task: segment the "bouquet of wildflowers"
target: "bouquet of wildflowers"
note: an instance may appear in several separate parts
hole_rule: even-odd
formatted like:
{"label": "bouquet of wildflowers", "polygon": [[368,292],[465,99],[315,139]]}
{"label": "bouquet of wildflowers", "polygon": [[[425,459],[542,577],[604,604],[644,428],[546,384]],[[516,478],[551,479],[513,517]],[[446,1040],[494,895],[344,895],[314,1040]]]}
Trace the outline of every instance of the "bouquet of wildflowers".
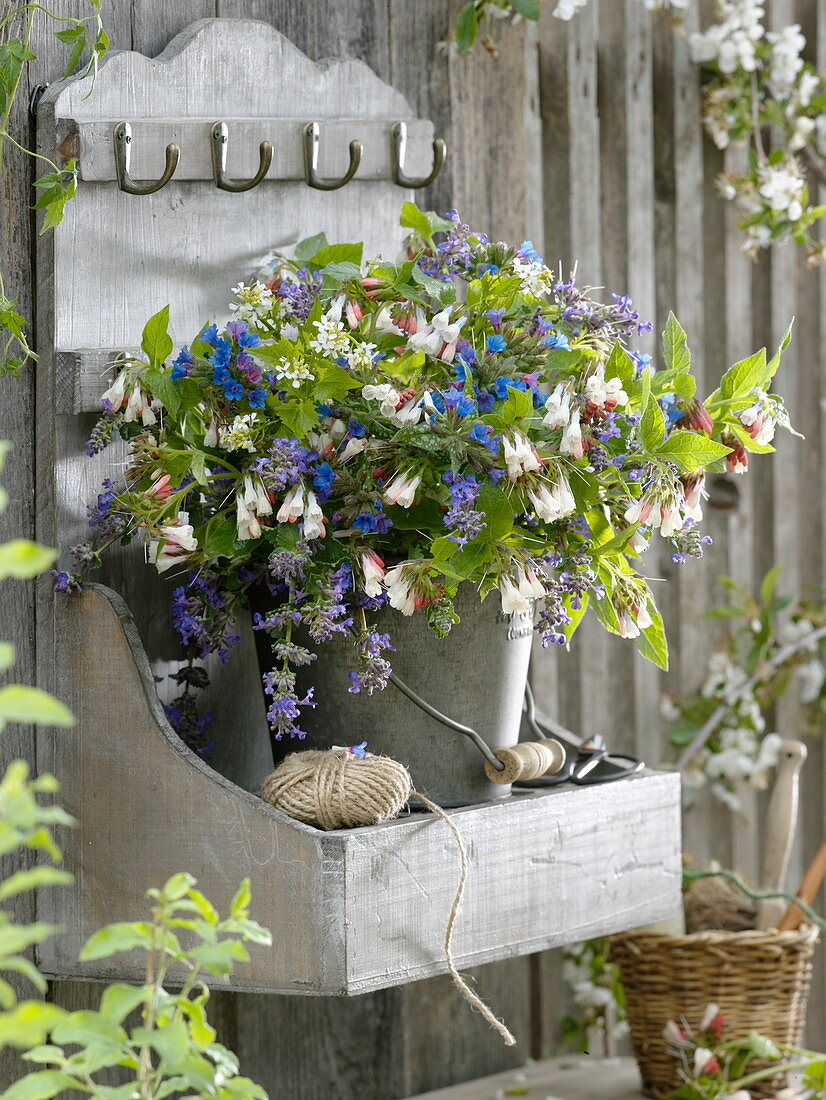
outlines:
{"label": "bouquet of wildflowers", "polygon": [[694,1028],[685,1020],[667,1022],[664,1032],[666,1042],[679,1063],[678,1074],[684,1083],[670,1095],[676,1100],[752,1100],[753,1096],[764,1096],[767,1081],[790,1074],[797,1078],[796,1083],[783,1085],[773,1094],[773,1100],[817,1100],[823,1096],[826,1085],[826,1057],[822,1053],[776,1043],[754,1031],[743,1037],[732,1036],[717,1004],[707,1006],[699,1023]]}
{"label": "bouquet of wildflowers", "polygon": [[[233,618],[252,586],[270,588],[276,609],[253,623],[271,638],[275,665],[264,681],[275,735],[300,735],[300,709],[313,701],[295,692],[295,668],[315,660],[311,647],[339,634],[353,634],[352,692],[373,692],[387,684],[392,637],[376,628],[375,612],[386,604],[402,615],[422,614],[440,636],[457,620],[453,599],[461,583],[500,601],[503,614],[537,609],[536,626],[544,644],[566,643],[590,605],[608,631],[635,640],[643,655],[665,668],[667,656],[662,624],[647,581],[634,564],[656,530],[679,561],[701,554],[706,539],[698,531],[707,468],[745,471],[750,451],[768,451],[775,424],[787,422],[781,399],[765,392],[780,360],[760,352],[731,368],[705,403],[697,399],[685,334],[672,315],[664,335],[663,368],[657,373],[633,346],[647,326],[624,296],[603,305],[544,265],[528,241],[515,248],[471,231],[453,212],[446,220],[405,203],[401,222],[412,231],[402,261],[364,260],[359,244],[329,245],[322,235],[302,242],[260,281],[235,287],[228,324],[209,323],[174,356],[165,308],[146,324],[142,345],[147,360],[127,362],[103,397],[104,413],[87,446],[95,454],[117,429],[131,448],[123,486],[106,485],[90,515],[98,539],[74,549],[81,562],[94,565],[108,542],[141,537],[157,570],[181,576],[173,597],[173,621],[191,659],[225,653],[235,641]],[[191,665],[178,673],[187,690],[203,681],[203,670]]]}

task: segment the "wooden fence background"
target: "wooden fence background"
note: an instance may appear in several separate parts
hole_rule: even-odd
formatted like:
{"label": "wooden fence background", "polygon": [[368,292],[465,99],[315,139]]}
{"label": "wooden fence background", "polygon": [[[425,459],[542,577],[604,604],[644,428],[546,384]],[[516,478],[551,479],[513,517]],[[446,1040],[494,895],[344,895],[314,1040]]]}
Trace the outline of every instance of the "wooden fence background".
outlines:
{"label": "wooden fence background", "polygon": [[[701,132],[698,73],[688,58],[685,34],[673,31],[668,16],[647,14],[639,0],[595,0],[568,25],[546,16],[539,28],[499,26],[499,60],[479,49],[469,58],[447,59],[435,50],[459,4],[434,0],[110,0],[103,7],[113,45],[155,55],[188,22],[213,15],[267,20],[313,57],[359,56],[407,95],[419,115],[431,117],[451,148],[447,169],[423,200],[438,209],[456,205],[473,225],[503,239],[541,241],[547,259],[578,264],[580,282],[631,293],[642,312],[661,328],[672,306],[686,329],[708,391],[725,365],[763,343],[777,344],[791,315],[798,317],[780,386],[806,442],[783,438],[773,461],[757,460],[751,477],[737,482],[738,507],[707,512],[715,546],[703,562],[678,568],[665,557],[647,559],[651,576],[671,579],[660,596],[672,646],[672,671],[663,678],[595,626],[584,626],[571,653],[537,660],[535,676],[542,708],[576,730],[607,733],[612,743],[654,762],[667,758],[658,707],[661,692],[699,684],[714,635],[703,614],[714,600],[714,577],[725,572],[749,586],[779,560],[786,592],[824,583],[823,527],[826,450],[819,441],[826,400],[823,318],[826,313],[826,274],[809,270],[789,248],[753,264],[740,253],[741,238],[714,187],[715,176],[742,153],[720,154]],[[524,1041],[508,1052],[461,1003],[445,978],[348,1000],[219,995],[213,999],[224,1040],[239,1052],[244,1070],[279,1097],[388,1100],[494,1071],[555,1050],[562,1003],[558,952],[481,967],[477,987]],[[11,501],[2,521],[8,534],[32,536],[38,524],[34,468],[35,371],[4,384],[0,401],[0,436],[16,443],[3,477]],[[758,860],[760,799],[748,803],[749,825],[702,796],[685,818],[685,849],[699,859],[714,857],[755,878]],[[32,310],[33,246],[29,164],[12,154],[0,179],[0,249],[24,313]],[[18,680],[32,680],[36,648],[32,590],[18,583],[0,587],[1,634],[16,641]],[[824,752],[815,741],[803,774],[802,831],[790,877],[795,880],[824,834]],[[826,67],[826,0],[769,0],[771,24],[801,22],[812,58]],[[36,35],[32,84],[60,78],[64,58],[41,24]],[[823,1044],[826,1034],[826,970],[821,949],[810,1015],[810,1042]],[[93,1003],[98,991],[80,984],[55,983],[49,995],[65,1006]],[[1,756],[31,755],[30,732],[5,732]],[[777,730],[788,736],[798,731],[797,706],[789,700],[778,709]],[[0,1085],[13,1080],[12,1062],[0,1060]],[[81,0],[60,0],[61,13],[81,12]],[[23,134],[30,125],[22,106],[14,123]],[[686,30],[698,25],[696,9],[687,16]]]}

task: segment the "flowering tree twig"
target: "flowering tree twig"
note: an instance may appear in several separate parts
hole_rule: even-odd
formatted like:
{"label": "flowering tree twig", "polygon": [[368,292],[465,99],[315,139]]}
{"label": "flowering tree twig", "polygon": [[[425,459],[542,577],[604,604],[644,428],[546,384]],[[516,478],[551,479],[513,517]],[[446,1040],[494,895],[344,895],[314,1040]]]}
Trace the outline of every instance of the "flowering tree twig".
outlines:
{"label": "flowering tree twig", "polygon": [[781,648],[769,661],[764,664],[746,681],[728,696],[727,700],[718,706],[683,751],[676,763],[676,770],[683,771],[695,756],[704,746],[731,708],[765,678],[766,674],[784,663],[790,656],[826,636],[826,625],[812,631],[803,638],[796,640]]}

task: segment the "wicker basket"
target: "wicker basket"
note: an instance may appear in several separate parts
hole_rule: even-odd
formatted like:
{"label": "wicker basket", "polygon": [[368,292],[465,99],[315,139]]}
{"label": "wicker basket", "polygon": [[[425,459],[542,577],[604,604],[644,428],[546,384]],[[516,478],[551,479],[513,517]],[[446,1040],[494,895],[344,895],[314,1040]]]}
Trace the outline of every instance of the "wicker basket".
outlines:
{"label": "wicker basket", "polygon": [[[679,936],[664,934],[629,933],[613,937],[611,955],[618,965],[625,991],[632,1042],[646,1095],[662,1100],[681,1084],[676,1072],[680,1063],[668,1049],[662,1033],[667,1020],[684,1018],[696,1027],[708,1003],[717,1002],[732,1034],[745,1036],[753,1029],[777,1042],[798,1045],[802,1036],[812,971],[812,956],[818,936],[816,927],[803,926],[796,931],[783,933],[750,931],[736,933],[711,931]],[[753,1087],[754,1095],[772,1095],[774,1091],[767,1080],[764,1093]]]}

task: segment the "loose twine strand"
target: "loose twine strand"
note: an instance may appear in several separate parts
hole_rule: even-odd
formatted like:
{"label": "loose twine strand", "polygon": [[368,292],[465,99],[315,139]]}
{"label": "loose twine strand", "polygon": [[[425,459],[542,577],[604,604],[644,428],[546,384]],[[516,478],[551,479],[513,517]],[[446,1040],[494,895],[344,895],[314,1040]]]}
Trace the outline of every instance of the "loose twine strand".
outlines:
{"label": "loose twine strand", "polygon": [[497,1018],[486,1004],[471,988],[460,974],[455,964],[452,952],[452,939],[468,877],[469,865],[467,851],[460,833],[452,818],[443,809],[419,792],[413,791],[413,795],[446,823],[453,835],[459,852],[461,869],[459,883],[449,916],[444,943],[445,954],[449,972],[454,984],[468,1003],[479,1012],[492,1028],[500,1034],[507,1046],[515,1046],[516,1039],[503,1022]]}

